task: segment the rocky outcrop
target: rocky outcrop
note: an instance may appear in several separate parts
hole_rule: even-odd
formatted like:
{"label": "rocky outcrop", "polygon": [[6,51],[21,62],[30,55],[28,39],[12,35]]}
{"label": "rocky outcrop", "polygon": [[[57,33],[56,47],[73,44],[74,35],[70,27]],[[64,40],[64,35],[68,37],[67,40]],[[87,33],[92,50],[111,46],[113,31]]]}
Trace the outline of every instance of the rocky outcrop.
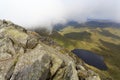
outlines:
{"label": "rocky outcrop", "polygon": [[93,71],[88,69],[84,66],[84,62],[83,62],[79,59],[75,59],[77,58],[69,55],[69,54],[74,55],[70,53],[63,53],[56,48],[54,46],[54,48],[45,44],[40,41],[41,36],[36,33],[25,29],[8,21],[2,20],[0,22],[0,80],[100,80],[100,79],[99,75],[94,72]]}

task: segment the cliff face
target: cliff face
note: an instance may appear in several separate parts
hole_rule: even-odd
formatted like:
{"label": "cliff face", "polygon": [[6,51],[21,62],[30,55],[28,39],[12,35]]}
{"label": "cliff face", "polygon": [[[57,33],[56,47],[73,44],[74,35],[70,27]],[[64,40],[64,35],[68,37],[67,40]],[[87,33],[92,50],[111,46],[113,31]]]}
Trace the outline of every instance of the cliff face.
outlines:
{"label": "cliff face", "polygon": [[54,47],[54,48],[48,45],[47,45],[40,41],[41,40],[41,36],[36,33],[25,29],[19,26],[7,21],[0,21],[0,80],[101,80],[98,74],[97,74],[93,71],[88,69],[84,66],[84,62],[83,62],[79,59],[76,58],[73,54],[65,52],[59,50],[58,47]]}

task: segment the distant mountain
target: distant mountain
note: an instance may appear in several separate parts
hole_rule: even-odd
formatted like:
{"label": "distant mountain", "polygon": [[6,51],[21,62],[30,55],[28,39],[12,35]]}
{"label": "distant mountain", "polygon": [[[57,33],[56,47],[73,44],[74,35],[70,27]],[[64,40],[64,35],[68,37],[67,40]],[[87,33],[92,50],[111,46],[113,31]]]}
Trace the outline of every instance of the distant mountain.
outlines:
{"label": "distant mountain", "polygon": [[68,23],[62,24],[58,24],[54,25],[54,30],[60,30],[64,28],[65,27],[72,26],[76,28],[83,27],[104,27],[102,28],[107,27],[120,27],[120,23],[115,22],[108,20],[94,19],[88,19],[87,21],[83,23],[78,23],[80,22],[74,21],[73,20],[66,22]]}
{"label": "distant mountain", "polygon": [[71,26],[77,27],[82,26],[81,24],[76,21],[70,20],[72,21],[68,21],[68,22],[64,24],[59,24],[61,23],[54,25],[54,30],[60,30],[64,28],[64,27]]}
{"label": "distant mountain", "polygon": [[113,22],[109,21],[106,21],[102,20],[104,21],[98,20],[94,21],[96,20],[91,21],[93,20],[89,21],[88,21],[84,23],[84,25],[92,27],[120,27],[120,23]]}

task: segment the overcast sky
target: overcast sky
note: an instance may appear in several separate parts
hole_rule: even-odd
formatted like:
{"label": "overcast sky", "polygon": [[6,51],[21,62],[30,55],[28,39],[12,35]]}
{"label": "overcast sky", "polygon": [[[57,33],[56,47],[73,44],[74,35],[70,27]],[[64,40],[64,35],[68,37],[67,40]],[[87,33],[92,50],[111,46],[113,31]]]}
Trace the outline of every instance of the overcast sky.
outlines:
{"label": "overcast sky", "polygon": [[68,21],[66,20],[73,20],[81,22],[85,21],[89,18],[98,19],[109,19],[115,21],[120,22],[120,0],[0,0],[0,19],[4,19],[9,20],[17,24],[28,27],[33,26],[39,26],[37,25],[46,26],[50,26],[56,23],[62,22],[61,23]]}

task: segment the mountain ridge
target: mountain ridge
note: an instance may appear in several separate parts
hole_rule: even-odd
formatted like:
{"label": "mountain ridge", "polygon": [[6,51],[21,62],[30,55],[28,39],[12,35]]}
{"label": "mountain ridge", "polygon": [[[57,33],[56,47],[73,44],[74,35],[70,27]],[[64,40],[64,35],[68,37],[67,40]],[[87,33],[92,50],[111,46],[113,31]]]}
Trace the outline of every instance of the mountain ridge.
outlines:
{"label": "mountain ridge", "polygon": [[[88,68],[82,60],[78,58],[73,54],[68,51],[65,51],[63,47],[62,49],[60,46],[54,46],[47,44],[48,45],[44,44],[47,42],[52,40],[50,40],[46,39],[42,40],[42,36],[35,32],[28,30],[25,29],[11,22],[3,20],[5,21],[2,21],[1,19],[0,24],[0,80],[103,80],[99,78],[102,77],[102,78],[105,76],[100,76],[92,70]],[[45,43],[43,42],[41,41],[45,41],[46,40],[46,42]]]}

